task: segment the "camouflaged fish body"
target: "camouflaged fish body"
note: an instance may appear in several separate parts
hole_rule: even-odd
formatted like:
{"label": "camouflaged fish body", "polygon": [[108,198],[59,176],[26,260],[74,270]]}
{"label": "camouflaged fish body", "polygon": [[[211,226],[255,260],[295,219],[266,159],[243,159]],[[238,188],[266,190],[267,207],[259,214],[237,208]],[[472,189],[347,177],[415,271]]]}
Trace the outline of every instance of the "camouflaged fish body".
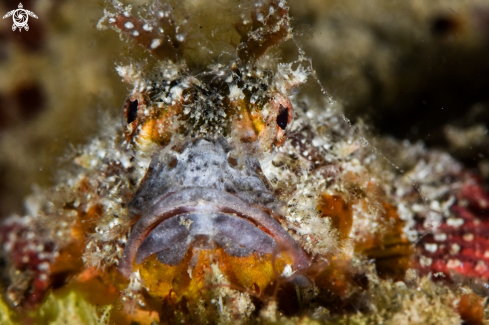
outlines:
{"label": "camouflaged fish body", "polygon": [[[293,36],[285,1],[272,0],[255,2],[233,27],[239,39],[228,62],[201,66],[187,57],[192,37],[168,3],[155,2],[141,9],[145,14],[136,16],[118,1],[108,2],[98,28],[110,27],[147,53],[140,60],[129,59],[115,69],[130,89],[123,105],[122,127],[111,119],[102,123],[99,137],[76,152],[74,167],[52,190],[39,190],[26,200],[27,212],[24,217],[12,216],[0,224],[1,255],[5,258],[5,294],[0,306],[25,323],[67,322],[71,316],[101,324],[249,323],[326,322],[336,323],[393,321],[413,310],[420,322],[433,323],[433,315],[454,325],[482,308],[481,300],[466,287],[458,291],[434,284],[429,277],[420,280],[417,272],[435,270],[447,275],[458,266],[467,258],[455,251],[447,264],[442,254],[464,240],[484,243],[479,233],[465,235],[464,221],[472,227],[481,223],[485,213],[475,213],[489,203],[489,199],[475,179],[448,155],[405,142],[384,139],[378,143],[388,150],[398,149],[406,172],[401,172],[367,141],[363,123],[352,125],[332,98],[295,97],[295,91],[312,73],[300,49],[297,62],[282,64],[277,56],[267,54],[269,49]],[[484,280],[486,270],[480,261],[469,270]],[[430,204],[419,193],[427,193]],[[469,257],[482,255],[472,251]]]}

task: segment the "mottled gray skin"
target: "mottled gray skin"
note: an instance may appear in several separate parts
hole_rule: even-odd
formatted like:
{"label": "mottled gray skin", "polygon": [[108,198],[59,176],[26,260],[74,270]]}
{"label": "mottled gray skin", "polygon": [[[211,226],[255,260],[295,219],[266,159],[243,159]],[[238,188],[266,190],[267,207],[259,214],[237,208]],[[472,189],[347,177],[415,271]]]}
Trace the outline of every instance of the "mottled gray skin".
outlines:
{"label": "mottled gray skin", "polygon": [[181,151],[164,152],[155,154],[145,177],[129,205],[130,211],[133,217],[139,217],[130,234],[119,269],[127,277],[131,275],[134,260],[139,264],[155,253],[160,262],[170,265],[177,265],[182,261],[190,246],[208,248],[219,245],[231,256],[247,256],[254,252],[276,254],[287,251],[293,259],[293,267],[300,270],[309,266],[309,259],[283,227],[273,218],[281,218],[277,210],[280,204],[268,182],[261,172],[260,164],[255,158],[247,157],[242,165],[228,156],[230,149],[223,138],[215,140],[199,139],[188,142]]}
{"label": "mottled gray skin", "polygon": [[180,153],[173,151],[170,155],[167,151],[154,156],[144,179],[129,206],[130,211],[133,216],[143,213],[158,200],[165,196],[187,188],[211,188],[233,194],[250,204],[257,204],[277,210],[281,204],[275,199],[275,193],[262,173],[259,161],[255,158],[247,157],[242,166],[230,163],[233,158],[228,156],[230,149],[224,139],[218,138],[217,140],[199,139],[189,142]]}

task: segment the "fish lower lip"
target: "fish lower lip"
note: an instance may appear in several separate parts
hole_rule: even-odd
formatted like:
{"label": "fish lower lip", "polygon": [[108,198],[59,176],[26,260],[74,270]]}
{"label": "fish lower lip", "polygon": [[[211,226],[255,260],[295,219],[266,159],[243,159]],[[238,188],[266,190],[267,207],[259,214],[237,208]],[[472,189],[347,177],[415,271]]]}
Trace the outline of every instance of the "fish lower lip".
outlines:
{"label": "fish lower lip", "polygon": [[227,254],[233,256],[249,256],[253,251],[264,254],[273,254],[277,246],[273,238],[248,221],[235,215],[226,213],[203,211],[180,214],[165,220],[158,224],[141,243],[136,254],[136,263],[140,264],[148,257],[156,253],[159,261],[168,265],[178,265],[183,259],[189,247],[197,238],[206,239],[202,242],[206,248],[212,248],[216,245],[208,241],[208,239],[222,247]]}
{"label": "fish lower lip", "polygon": [[[207,188],[193,187],[179,191],[158,200],[153,201],[152,207],[145,212],[135,224],[128,239],[119,268],[120,272],[128,278],[133,271],[133,264],[135,260],[139,263],[150,255],[157,252],[157,245],[169,246],[174,242],[181,241],[193,234],[202,234],[206,235],[218,233],[217,242],[248,246],[248,249],[255,250],[261,253],[271,253],[275,247],[281,251],[285,251],[292,257],[294,269],[303,269],[309,266],[310,262],[307,256],[282,226],[271,216],[260,209],[247,203],[235,195],[219,190]],[[245,233],[240,234],[232,229],[233,225],[238,229],[242,229]],[[195,225],[188,224],[185,228],[185,219]],[[153,230],[157,230],[158,234],[152,234]],[[173,257],[168,260],[175,262]],[[263,245],[255,243],[261,241]],[[256,242],[252,243],[255,236]]]}

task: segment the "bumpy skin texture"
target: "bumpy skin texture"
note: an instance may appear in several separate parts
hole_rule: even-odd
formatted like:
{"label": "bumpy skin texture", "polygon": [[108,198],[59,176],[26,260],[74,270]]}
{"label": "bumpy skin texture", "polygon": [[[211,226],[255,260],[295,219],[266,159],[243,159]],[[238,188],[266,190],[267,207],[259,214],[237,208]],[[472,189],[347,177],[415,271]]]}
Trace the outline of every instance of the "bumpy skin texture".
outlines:
{"label": "bumpy skin texture", "polygon": [[[294,91],[312,72],[300,51],[298,61],[285,64],[266,50],[292,36],[285,1],[273,1],[252,3],[246,15],[240,15],[235,30],[240,40],[228,62],[202,66],[187,58],[190,38],[169,5],[157,3],[144,7],[145,17],[137,17],[115,0],[109,5],[98,27],[110,26],[151,55],[117,66],[118,75],[132,87],[125,102],[122,128],[112,120],[106,122],[98,138],[79,150],[73,160],[76,166],[52,191],[40,191],[27,199],[28,211],[25,217],[13,216],[0,226],[1,252],[6,261],[6,302],[16,306],[23,323],[69,322],[70,316],[92,316],[95,323],[127,324],[182,323],[283,323],[292,322],[359,323],[394,323],[407,318],[419,323],[460,324],[461,320],[478,325],[484,317],[482,299],[472,292],[484,293],[484,288],[435,284],[430,277],[418,276],[435,268],[431,262],[444,266],[442,272],[460,271],[462,277],[474,275],[441,262],[445,249],[428,259],[433,246],[428,232],[445,234],[447,245],[460,240],[460,234],[485,218],[485,213],[466,219],[470,227],[447,228],[452,218],[477,201],[478,210],[487,204],[480,185],[460,194],[474,184],[474,176],[446,154],[427,149],[419,144],[378,139],[381,147],[402,157],[402,171],[367,141],[369,137],[361,122],[353,126],[331,98],[298,97]],[[484,232],[467,235],[478,244]],[[470,269],[483,279],[483,266]],[[415,241],[421,246],[426,249],[412,249]],[[481,250],[476,250],[470,258],[480,256]],[[467,254],[474,247],[466,244]]]}
{"label": "bumpy skin texture", "polygon": [[232,166],[233,156],[228,156],[230,148],[223,138],[218,138],[217,140],[197,139],[186,144],[180,154],[178,151],[157,153],[153,157],[147,173],[137,192],[129,204],[129,209],[133,215],[140,214],[156,200],[183,189],[195,187],[200,188],[211,188],[233,194],[250,204],[257,204],[274,209],[279,208],[280,204],[275,197],[275,194],[261,172],[261,167],[259,162],[256,158],[246,157],[243,165],[237,165],[237,161]]}

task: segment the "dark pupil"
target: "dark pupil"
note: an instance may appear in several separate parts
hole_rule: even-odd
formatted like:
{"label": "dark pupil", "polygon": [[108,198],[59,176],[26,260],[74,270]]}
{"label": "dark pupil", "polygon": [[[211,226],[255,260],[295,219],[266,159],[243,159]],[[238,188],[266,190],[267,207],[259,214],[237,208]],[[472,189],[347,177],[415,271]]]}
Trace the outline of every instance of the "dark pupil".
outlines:
{"label": "dark pupil", "polygon": [[285,107],[281,105],[280,104],[279,113],[277,117],[277,125],[283,130],[285,130],[287,126],[288,120],[288,109]]}
{"label": "dark pupil", "polygon": [[135,101],[130,101],[127,113],[127,123],[129,124],[133,122],[137,117],[138,101],[139,100],[133,100]]}

